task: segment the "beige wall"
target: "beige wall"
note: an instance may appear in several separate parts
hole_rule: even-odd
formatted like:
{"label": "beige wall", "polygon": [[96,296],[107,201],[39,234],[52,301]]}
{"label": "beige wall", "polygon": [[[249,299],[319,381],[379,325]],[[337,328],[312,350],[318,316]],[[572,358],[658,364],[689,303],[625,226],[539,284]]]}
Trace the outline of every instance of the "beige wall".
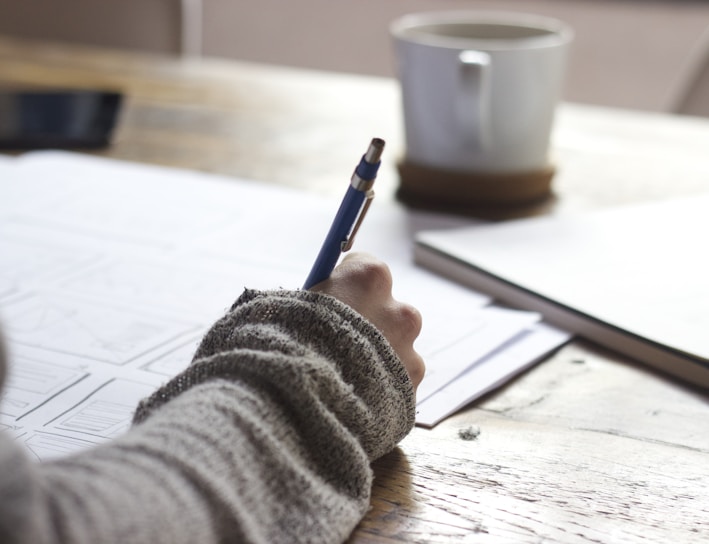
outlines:
{"label": "beige wall", "polygon": [[180,0],[0,0],[0,34],[20,35],[24,37],[93,44],[152,51],[163,51],[178,52],[180,45]]}
{"label": "beige wall", "polygon": [[[685,0],[296,0],[191,0],[191,6],[202,4],[200,41],[203,54],[312,68],[378,75],[394,75],[394,68],[387,28],[390,21],[398,15],[413,11],[444,9],[485,9],[525,11],[554,16],[565,20],[575,28],[577,37],[574,45],[565,96],[566,100],[649,110],[671,110],[687,79],[694,53],[703,31],[709,27],[709,2]],[[182,0],[0,0],[0,33],[4,33],[176,53],[180,51]]]}

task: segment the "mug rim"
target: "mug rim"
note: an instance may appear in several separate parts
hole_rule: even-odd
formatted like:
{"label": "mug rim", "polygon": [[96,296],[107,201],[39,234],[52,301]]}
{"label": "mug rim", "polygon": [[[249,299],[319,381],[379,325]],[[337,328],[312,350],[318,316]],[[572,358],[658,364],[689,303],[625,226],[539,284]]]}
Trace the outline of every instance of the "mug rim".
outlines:
{"label": "mug rim", "polygon": [[[571,42],[574,36],[572,27],[563,21],[552,17],[522,12],[510,12],[466,10],[468,11],[434,11],[410,13],[397,18],[391,22],[389,29],[392,36],[399,41],[444,48],[464,49],[475,48],[487,50],[508,50],[553,47]],[[545,34],[516,38],[485,38],[450,36],[425,32],[417,32],[417,30],[435,25],[462,25],[460,24],[496,25],[540,30]]]}

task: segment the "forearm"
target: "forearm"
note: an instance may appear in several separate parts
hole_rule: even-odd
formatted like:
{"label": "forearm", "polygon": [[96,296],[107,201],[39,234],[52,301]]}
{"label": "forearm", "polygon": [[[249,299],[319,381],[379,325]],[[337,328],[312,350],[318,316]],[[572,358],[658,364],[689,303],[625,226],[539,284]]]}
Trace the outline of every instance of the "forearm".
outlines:
{"label": "forearm", "polygon": [[141,422],[121,438],[96,450],[30,469],[35,507],[40,519],[49,520],[44,537],[66,537],[66,542],[217,542],[222,540],[276,542],[320,541],[331,542],[343,541],[368,508],[371,479],[369,461],[391,449],[412,427],[414,413],[413,390],[403,367],[381,336],[359,316],[331,298],[300,292],[273,294],[245,293],[229,315],[219,322],[206,337],[191,368],[140,406],[135,419]]}
{"label": "forearm", "polygon": [[[136,414],[136,421],[142,420],[156,407],[193,385],[214,376],[237,377],[244,382],[266,384],[296,411],[310,418],[306,427],[310,428],[328,413],[336,418],[338,424],[357,437],[371,461],[388,451],[413,428],[415,416],[414,391],[406,370],[384,337],[368,322],[347,306],[332,297],[305,291],[281,291],[273,292],[245,291],[226,316],[216,323],[203,340],[195,355],[193,366],[141,404]],[[250,358],[253,353],[263,354],[257,363]],[[235,349],[243,352],[241,357],[229,357]],[[330,430],[315,429],[316,433],[324,434]]]}
{"label": "forearm", "polygon": [[[62,495],[55,505],[54,519],[68,521],[60,529],[69,542],[195,543],[206,544],[225,541],[270,543],[308,541],[336,542],[344,540],[367,508],[371,482],[367,460],[361,449],[336,437],[320,458],[314,445],[303,443],[297,421],[286,413],[287,409],[264,399],[262,394],[230,381],[211,380],[187,391],[167,404],[137,428],[110,446],[56,463],[46,468],[47,485]],[[325,463],[329,459],[340,458],[338,463]]]}

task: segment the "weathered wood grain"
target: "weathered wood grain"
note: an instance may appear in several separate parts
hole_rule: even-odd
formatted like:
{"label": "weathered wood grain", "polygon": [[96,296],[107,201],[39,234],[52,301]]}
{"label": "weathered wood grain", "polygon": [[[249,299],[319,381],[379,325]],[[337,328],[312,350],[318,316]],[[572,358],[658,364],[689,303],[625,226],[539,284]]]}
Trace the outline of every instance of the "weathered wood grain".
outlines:
{"label": "weathered wood grain", "polygon": [[[352,542],[582,542],[705,542],[709,533],[709,438],[706,432],[709,410],[705,396],[590,348],[571,346],[477,406],[444,422],[433,430],[418,429],[402,443],[401,449],[375,464],[377,476],[372,510]],[[462,439],[459,432],[473,426],[480,430],[474,440]]]}

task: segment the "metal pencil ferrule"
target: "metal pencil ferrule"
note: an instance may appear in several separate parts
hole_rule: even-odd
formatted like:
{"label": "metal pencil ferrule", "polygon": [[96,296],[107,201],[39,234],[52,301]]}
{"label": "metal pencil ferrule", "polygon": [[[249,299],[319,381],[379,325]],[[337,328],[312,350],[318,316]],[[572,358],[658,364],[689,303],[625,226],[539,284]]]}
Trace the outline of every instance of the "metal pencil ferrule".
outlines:
{"label": "metal pencil ferrule", "polygon": [[363,192],[369,192],[372,188],[374,184],[376,177],[368,180],[361,178],[356,172],[352,174],[351,182],[351,186],[356,190]]}

